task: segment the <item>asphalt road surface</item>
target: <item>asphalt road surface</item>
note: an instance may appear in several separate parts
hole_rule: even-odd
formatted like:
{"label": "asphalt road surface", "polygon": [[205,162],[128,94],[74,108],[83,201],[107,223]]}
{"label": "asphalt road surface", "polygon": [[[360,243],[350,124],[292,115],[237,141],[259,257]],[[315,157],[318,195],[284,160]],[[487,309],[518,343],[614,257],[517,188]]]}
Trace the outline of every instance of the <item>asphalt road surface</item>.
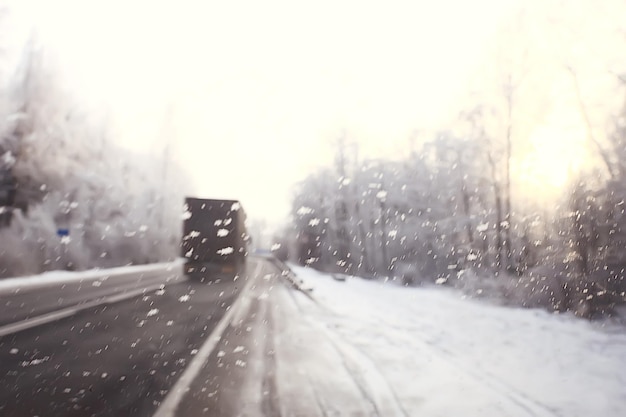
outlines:
{"label": "asphalt road surface", "polygon": [[[100,280],[100,284],[75,283],[0,295],[1,324],[5,331],[0,338],[0,415],[8,417],[47,416],[153,416],[185,371],[240,295],[244,285],[257,291],[278,282],[279,271],[266,260],[251,258],[245,273],[236,280],[230,277],[211,277],[206,282],[188,281],[179,270],[165,270]],[[220,343],[248,334],[257,315],[237,317],[236,311]],[[224,380],[224,366],[217,356],[221,350],[214,348],[207,366],[211,368],[210,377],[214,382]],[[20,330],[16,325],[43,315],[53,315],[59,310],[71,312],[65,316]],[[227,415],[227,396],[222,396],[219,405],[207,395],[208,401],[195,407],[214,410],[210,415]],[[258,302],[247,296],[238,303],[256,310]],[[187,415],[179,404],[175,403],[176,415]],[[250,371],[238,363],[232,365],[244,372]],[[199,379],[207,376],[200,372]]]}

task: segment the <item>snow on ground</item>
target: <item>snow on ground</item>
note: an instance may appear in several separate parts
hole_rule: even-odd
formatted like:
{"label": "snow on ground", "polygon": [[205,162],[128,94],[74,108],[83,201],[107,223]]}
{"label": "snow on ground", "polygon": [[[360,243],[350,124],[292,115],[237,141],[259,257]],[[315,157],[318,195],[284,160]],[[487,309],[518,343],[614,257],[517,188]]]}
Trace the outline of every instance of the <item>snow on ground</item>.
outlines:
{"label": "snow on ground", "polygon": [[379,390],[391,390],[406,415],[433,416],[625,416],[626,409],[626,329],[613,324],[584,321],[569,315],[556,315],[540,310],[506,308],[464,298],[460,293],[444,288],[409,288],[351,277],[345,282],[336,281],[329,276],[310,269],[290,265],[297,275],[314,288],[312,294],[318,305],[307,301],[303,294],[296,297],[305,316],[315,325],[321,326],[326,333],[341,343],[343,352],[351,355],[366,377],[372,367],[385,381],[367,381]]}
{"label": "snow on ground", "polygon": [[183,263],[182,259],[178,259],[172,262],[160,263],[141,265],[132,265],[112,268],[100,269],[94,269],[82,271],[51,271],[36,275],[2,279],[0,281],[0,294],[12,292],[18,289],[36,288],[63,283],[94,280],[99,278],[123,275],[133,273],[149,272],[159,270],[166,268],[173,268]]}

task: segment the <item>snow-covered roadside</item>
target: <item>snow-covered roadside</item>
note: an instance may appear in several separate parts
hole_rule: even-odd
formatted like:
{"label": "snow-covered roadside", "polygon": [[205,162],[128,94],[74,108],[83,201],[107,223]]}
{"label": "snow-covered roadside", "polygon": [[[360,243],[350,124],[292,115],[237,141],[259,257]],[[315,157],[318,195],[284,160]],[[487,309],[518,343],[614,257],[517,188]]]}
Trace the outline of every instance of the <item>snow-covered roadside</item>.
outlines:
{"label": "snow-covered roadside", "polygon": [[162,270],[171,270],[184,262],[179,258],[172,262],[127,266],[103,269],[94,269],[82,271],[51,271],[37,275],[0,279],[0,294],[9,293],[18,290],[37,288],[63,283],[95,280],[105,277],[109,277],[135,273],[148,272]]}
{"label": "snow-covered roadside", "polygon": [[587,322],[568,315],[554,315],[541,310],[506,308],[462,298],[459,293],[441,288],[406,288],[353,278],[342,283],[311,269],[292,266],[297,275],[314,287],[313,294],[323,308],[305,302],[299,303],[305,314],[367,358],[384,377],[408,415],[518,416],[626,416],[626,332],[624,328],[609,324]]}

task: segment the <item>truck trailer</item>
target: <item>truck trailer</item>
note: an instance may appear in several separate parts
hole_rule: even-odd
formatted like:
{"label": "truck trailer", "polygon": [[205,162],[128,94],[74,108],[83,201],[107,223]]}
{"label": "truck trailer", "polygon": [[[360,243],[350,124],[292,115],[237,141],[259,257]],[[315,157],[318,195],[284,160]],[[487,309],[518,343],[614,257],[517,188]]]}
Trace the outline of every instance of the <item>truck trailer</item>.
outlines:
{"label": "truck trailer", "polygon": [[194,278],[207,279],[216,274],[239,274],[244,270],[246,261],[248,237],[245,224],[246,215],[239,201],[233,200],[205,199],[188,197],[185,199],[182,246],[182,255],[185,259],[184,274]]}

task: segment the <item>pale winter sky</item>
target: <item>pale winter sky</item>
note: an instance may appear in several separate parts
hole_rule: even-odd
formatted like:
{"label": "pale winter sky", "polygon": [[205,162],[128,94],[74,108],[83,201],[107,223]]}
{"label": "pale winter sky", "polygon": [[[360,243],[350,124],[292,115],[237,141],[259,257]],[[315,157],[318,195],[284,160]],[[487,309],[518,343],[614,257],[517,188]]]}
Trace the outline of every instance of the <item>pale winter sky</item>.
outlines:
{"label": "pale winter sky", "polygon": [[332,163],[331,143],[346,129],[348,140],[358,141],[362,157],[392,156],[402,152],[415,129],[434,127],[457,110],[454,102],[467,92],[467,80],[484,57],[487,42],[504,14],[511,10],[515,0],[371,1],[328,1],[302,2],[275,0],[258,1],[124,0],[93,1],[83,0],[27,0],[16,2],[25,15],[34,17],[43,41],[58,53],[59,62],[69,81],[95,108],[107,109],[118,131],[117,140],[124,146],[160,155],[166,145],[193,180],[188,192],[207,197],[241,199],[251,218],[264,217],[276,225],[287,215],[292,184],[301,179],[315,167]]}

